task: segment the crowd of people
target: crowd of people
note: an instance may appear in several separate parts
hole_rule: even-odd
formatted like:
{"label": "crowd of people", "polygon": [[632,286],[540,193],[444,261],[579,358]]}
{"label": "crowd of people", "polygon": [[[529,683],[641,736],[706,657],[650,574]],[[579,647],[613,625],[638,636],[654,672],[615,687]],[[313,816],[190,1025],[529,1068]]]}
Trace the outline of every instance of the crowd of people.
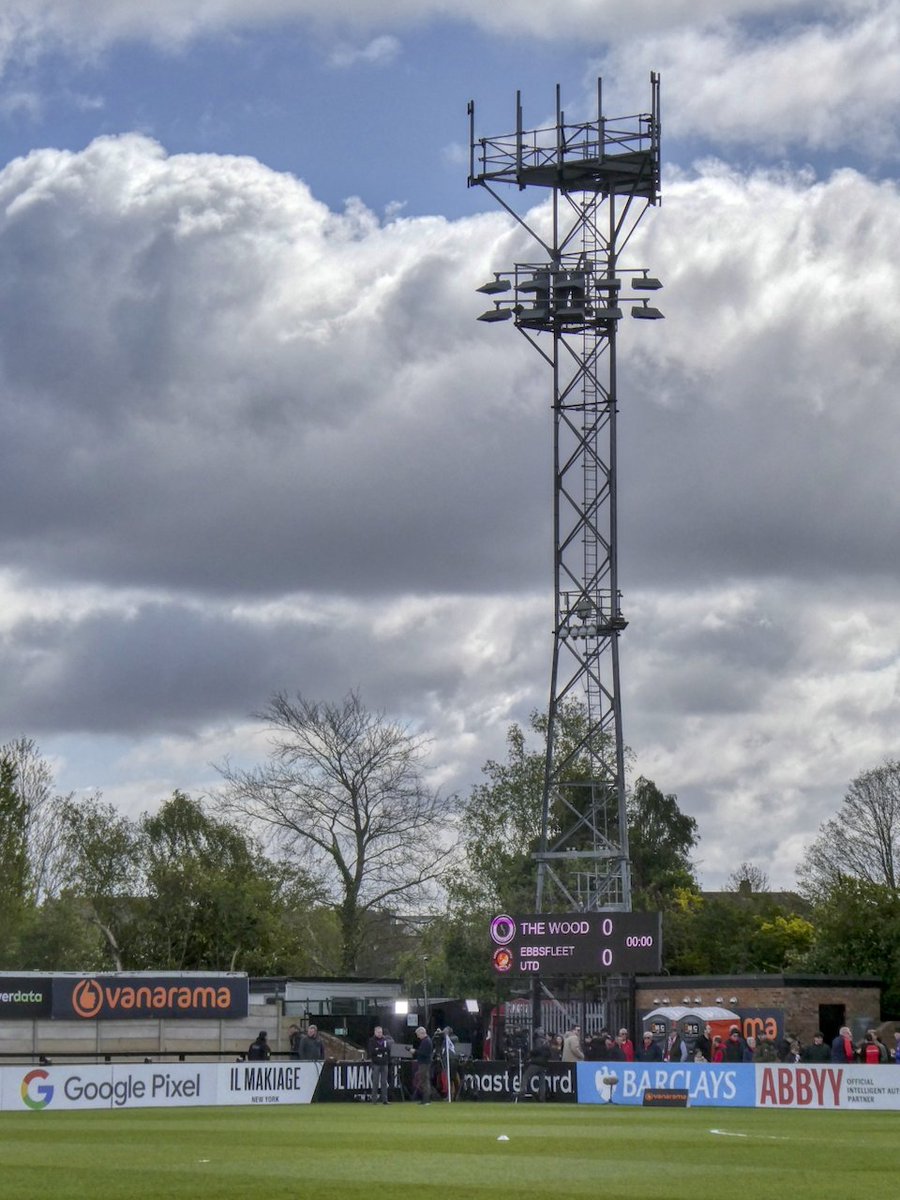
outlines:
{"label": "crowd of people", "polygon": [[[645,1030],[636,1045],[626,1027],[614,1033],[605,1028],[584,1037],[580,1025],[574,1025],[563,1034],[549,1034],[536,1027],[530,1046],[520,1041],[515,1051],[523,1070],[521,1090],[526,1095],[534,1094],[539,1101],[546,1101],[549,1069],[552,1063],[576,1063],[582,1061],[611,1062],[749,1063],[762,1062],[900,1064],[900,1030],[894,1034],[894,1047],[888,1047],[874,1028],[856,1042],[845,1025],[829,1043],[819,1031],[806,1046],[789,1034],[776,1041],[763,1033],[745,1037],[739,1025],[732,1025],[724,1037],[708,1026],[690,1043],[677,1029],[662,1037]],[[437,1076],[443,1093],[459,1094],[462,1074],[455,1036],[450,1028],[436,1029],[433,1037],[421,1026],[415,1030],[413,1047],[413,1099],[424,1106],[431,1102]],[[389,1104],[389,1074],[393,1041],[380,1025],[375,1027],[367,1043],[366,1056],[371,1065],[371,1101],[380,1104]],[[302,1061],[324,1061],[326,1048],[315,1024],[309,1024],[303,1033],[297,1025],[290,1026],[288,1034],[290,1058]],[[265,1030],[260,1032],[245,1055],[249,1061],[268,1061],[272,1053]]]}
{"label": "crowd of people", "polygon": [[627,1029],[622,1028],[615,1034],[606,1029],[583,1037],[581,1027],[576,1025],[563,1035],[546,1037],[542,1029],[536,1030],[532,1052],[528,1062],[529,1080],[543,1066],[554,1061],[749,1063],[755,1062],[852,1063],[900,1063],[900,1030],[894,1034],[894,1046],[890,1049],[873,1028],[855,1043],[846,1025],[831,1042],[827,1042],[822,1032],[816,1032],[807,1045],[789,1034],[775,1040],[762,1033],[745,1037],[739,1025],[732,1025],[726,1035],[716,1034],[708,1024],[699,1038],[690,1041],[676,1030],[663,1037],[646,1030],[635,1046]]}

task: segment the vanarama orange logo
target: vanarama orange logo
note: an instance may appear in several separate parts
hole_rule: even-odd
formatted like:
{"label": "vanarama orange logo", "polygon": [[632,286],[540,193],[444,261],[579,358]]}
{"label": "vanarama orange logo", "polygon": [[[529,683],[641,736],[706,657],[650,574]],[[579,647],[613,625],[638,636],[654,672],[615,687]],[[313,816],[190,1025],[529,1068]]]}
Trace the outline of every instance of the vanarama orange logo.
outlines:
{"label": "vanarama orange logo", "polygon": [[95,980],[86,979],[81,981],[75,986],[72,997],[72,1004],[76,1015],[85,1019],[95,1018],[103,1006],[103,990]]}
{"label": "vanarama orange logo", "polygon": [[99,1017],[110,1018],[121,1015],[137,1016],[141,1015],[158,1016],[204,1012],[222,1015],[229,1012],[235,1004],[235,997],[231,987],[222,983],[194,983],[166,981],[134,985],[111,980],[83,979],[74,986],[71,998],[72,1009],[77,1017],[89,1020]]}

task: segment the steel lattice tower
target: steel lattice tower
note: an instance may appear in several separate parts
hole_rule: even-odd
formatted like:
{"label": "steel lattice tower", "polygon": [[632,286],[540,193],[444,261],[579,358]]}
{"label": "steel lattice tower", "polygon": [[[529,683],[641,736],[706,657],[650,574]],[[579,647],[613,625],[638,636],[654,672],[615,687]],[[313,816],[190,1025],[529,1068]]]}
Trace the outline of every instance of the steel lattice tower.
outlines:
{"label": "steel lattice tower", "polygon": [[[567,123],[556,87],[556,125],[525,131],[520,92],[517,97],[515,132],[476,140],[474,103],[469,103],[470,135],[469,186],[483,186],[528,232],[547,257],[542,262],[518,263],[480,288],[495,304],[478,319],[491,322],[511,319],[551,368],[553,417],[555,610],[541,845],[537,855],[536,911],[631,910],[631,895],[619,667],[619,638],[627,623],[621,609],[617,562],[616,351],[618,324],[628,303],[633,317],[654,319],[663,315],[648,302],[661,283],[642,269],[621,267],[620,256],[646,210],[660,201],[659,77],[651,74],[651,112],[622,118],[602,116],[602,83],[598,79],[596,120]],[[500,184],[549,189],[550,214],[546,229],[529,224],[502,198]],[[582,705],[587,719],[574,741],[561,737],[565,707],[573,701]]]}

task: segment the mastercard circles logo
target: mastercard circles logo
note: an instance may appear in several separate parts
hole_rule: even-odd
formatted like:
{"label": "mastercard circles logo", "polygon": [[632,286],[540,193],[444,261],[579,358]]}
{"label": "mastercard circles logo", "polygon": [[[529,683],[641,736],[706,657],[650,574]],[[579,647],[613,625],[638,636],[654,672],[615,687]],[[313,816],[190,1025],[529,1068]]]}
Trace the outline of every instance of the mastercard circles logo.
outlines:
{"label": "mastercard circles logo", "polygon": [[75,987],[72,994],[72,1005],[76,1015],[85,1019],[91,1019],[97,1016],[103,1005],[103,991],[100,985],[94,980],[87,979],[79,982]]}
{"label": "mastercard circles logo", "polygon": [[36,1111],[45,1108],[51,1102],[54,1092],[53,1086],[43,1082],[49,1078],[48,1072],[42,1069],[35,1069],[28,1073],[23,1079],[21,1087],[21,1095],[23,1102],[28,1108]]}

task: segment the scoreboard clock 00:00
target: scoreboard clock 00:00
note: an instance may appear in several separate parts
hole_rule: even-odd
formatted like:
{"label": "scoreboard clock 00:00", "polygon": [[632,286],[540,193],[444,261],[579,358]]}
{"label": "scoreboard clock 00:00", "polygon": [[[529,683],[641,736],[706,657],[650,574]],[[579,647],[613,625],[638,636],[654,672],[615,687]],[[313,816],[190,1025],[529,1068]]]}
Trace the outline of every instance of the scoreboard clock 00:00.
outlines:
{"label": "scoreboard clock 00:00", "polygon": [[661,969],[661,913],[597,912],[561,914],[496,915],[491,922],[492,966],[497,975],[516,976],[551,975],[592,975],[656,973]]}

